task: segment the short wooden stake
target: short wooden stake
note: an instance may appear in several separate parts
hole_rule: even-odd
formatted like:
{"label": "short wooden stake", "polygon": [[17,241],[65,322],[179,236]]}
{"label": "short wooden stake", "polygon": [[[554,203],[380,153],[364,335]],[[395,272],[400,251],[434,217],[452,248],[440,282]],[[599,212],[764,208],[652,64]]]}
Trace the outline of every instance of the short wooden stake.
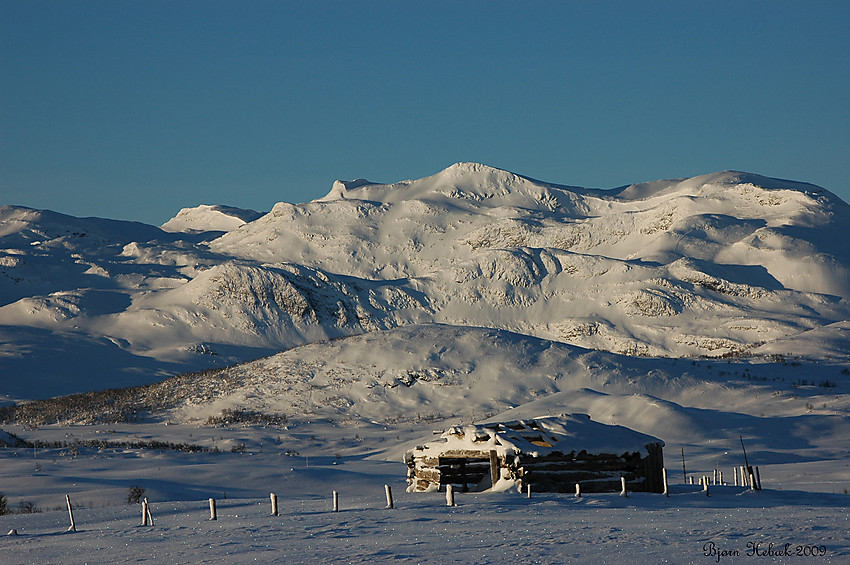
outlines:
{"label": "short wooden stake", "polygon": [[499,462],[496,450],[489,450],[489,463],[490,467],[491,483],[492,487],[495,487],[498,482],[500,477],[500,473]]}
{"label": "short wooden stake", "polygon": [[759,469],[757,465],[755,468],[755,476],[757,488],[758,490],[762,490],[762,486],[761,483]]}
{"label": "short wooden stake", "polygon": [[581,494],[580,484],[578,483],[576,483],[575,496],[577,498],[581,498],[582,495]]}
{"label": "short wooden stake", "polygon": [[703,481],[703,489],[704,491],[706,496],[710,496],[709,493],[709,478],[708,476],[704,476]]}
{"label": "short wooden stake", "polygon": [[723,477],[722,470],[718,470],[717,473],[717,484],[723,485]]}
{"label": "short wooden stake", "polygon": [[734,486],[738,487],[738,472],[737,467],[733,467],[733,474]]}
{"label": "short wooden stake", "polygon": [[74,519],[72,506],[69,495],[66,493],[66,501],[69,514],[70,521],[70,525],[67,531],[76,532],[75,520]]}
{"label": "short wooden stake", "polygon": [[662,468],[663,486],[663,494],[669,498],[668,481],[667,472],[666,468]]}
{"label": "short wooden stake", "polygon": [[531,485],[530,483],[526,485],[527,494],[527,498],[529,498],[529,500],[532,496],[531,491],[532,493]]}
{"label": "short wooden stake", "polygon": [[694,484],[693,476],[689,476],[689,484],[692,485]]}
{"label": "short wooden stake", "polygon": [[741,466],[740,469],[741,482],[741,486],[749,486],[748,483],[748,479],[746,471],[744,466]]}
{"label": "short wooden stake", "polygon": [[750,490],[756,490],[755,480],[753,475],[752,472],[749,476],[749,482]]}
{"label": "short wooden stake", "polygon": [[151,513],[150,509],[150,505],[146,497],[144,500],[144,504],[147,522],[147,525],[152,526],[153,526],[153,522]]}
{"label": "short wooden stake", "polygon": [[144,500],[143,499],[140,505],[141,513],[141,526],[146,526],[147,524],[146,500]]}
{"label": "short wooden stake", "polygon": [[275,516],[279,516],[278,506],[278,502],[277,497],[275,493],[270,493],[271,509],[271,515]]}
{"label": "short wooden stake", "polygon": [[446,502],[447,506],[456,506],[454,495],[454,490],[453,485],[449,484],[446,487]]}
{"label": "short wooden stake", "polygon": [[209,498],[210,520],[217,520],[216,502],[214,498]]}
{"label": "short wooden stake", "polygon": [[628,497],[628,495],[626,487],[626,482],[625,477],[621,476],[621,489],[620,496],[627,497]]}
{"label": "short wooden stake", "polygon": [[717,485],[718,477],[718,473],[717,469],[714,469],[713,474],[712,481],[712,485]]}
{"label": "short wooden stake", "polygon": [[333,512],[338,512],[339,510],[339,498],[338,493],[337,491],[333,491]]}
{"label": "short wooden stake", "polygon": [[389,509],[393,509],[394,507],[392,493],[390,485],[385,485],[385,491],[387,504],[386,508]]}

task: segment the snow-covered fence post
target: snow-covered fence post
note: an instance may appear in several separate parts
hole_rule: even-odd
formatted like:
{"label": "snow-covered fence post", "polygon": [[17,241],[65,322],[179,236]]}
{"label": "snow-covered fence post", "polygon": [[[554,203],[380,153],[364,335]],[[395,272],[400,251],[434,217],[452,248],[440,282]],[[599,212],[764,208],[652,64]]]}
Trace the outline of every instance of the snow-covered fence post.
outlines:
{"label": "snow-covered fence post", "polygon": [[758,490],[762,490],[762,486],[761,483],[759,469],[757,465],[755,468],[755,476],[757,487]]}
{"label": "snow-covered fence post", "polygon": [[385,491],[387,504],[386,508],[389,509],[393,509],[394,507],[392,493],[390,485],[385,485]]}
{"label": "snow-covered fence post", "polygon": [[576,483],[575,496],[577,498],[581,498],[581,496],[580,483]]}
{"label": "snow-covered fence post", "polygon": [[275,493],[270,493],[271,509],[271,515],[275,516],[279,516],[278,506],[278,502],[277,497]]}
{"label": "snow-covered fence post", "polygon": [[151,515],[150,506],[148,501],[146,497],[143,502],[143,514],[144,512],[143,520],[143,524],[141,525],[146,525],[153,526],[152,513]]}
{"label": "snow-covered fence post", "polygon": [[70,525],[67,531],[76,532],[75,520],[74,519],[72,506],[69,495],[66,493],[66,502],[69,514],[70,521]]}
{"label": "snow-covered fence post", "polygon": [[210,520],[217,520],[216,502],[214,498],[209,498]]}
{"label": "snow-covered fence post", "polygon": [[667,472],[666,468],[662,468],[663,488],[663,494],[669,498],[668,481]]}
{"label": "snow-covered fence post", "polygon": [[628,497],[628,493],[626,487],[626,481],[624,476],[621,476],[621,489],[620,496],[627,497]]}
{"label": "snow-covered fence post", "polygon": [[339,510],[339,498],[338,493],[337,491],[333,491],[332,495],[333,501],[333,512],[338,512]]}
{"label": "snow-covered fence post", "polygon": [[453,485],[449,484],[446,487],[446,502],[447,506],[456,506],[454,495],[454,490]]}

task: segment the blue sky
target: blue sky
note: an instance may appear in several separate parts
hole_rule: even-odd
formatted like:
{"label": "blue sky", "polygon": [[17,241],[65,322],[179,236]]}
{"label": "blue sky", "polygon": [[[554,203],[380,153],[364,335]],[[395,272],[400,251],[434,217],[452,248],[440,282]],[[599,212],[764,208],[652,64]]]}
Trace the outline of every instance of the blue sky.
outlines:
{"label": "blue sky", "polygon": [[528,2],[358,1],[0,0],[0,204],[17,204],[72,214],[162,223],[183,207],[216,203],[267,211],[277,201],[301,202],[325,195],[334,180],[363,177],[379,182],[425,177],[459,161],[477,161],[550,182],[604,188],[637,182],[733,169],[816,183],[850,200],[850,2],[722,1],[564,1]]}

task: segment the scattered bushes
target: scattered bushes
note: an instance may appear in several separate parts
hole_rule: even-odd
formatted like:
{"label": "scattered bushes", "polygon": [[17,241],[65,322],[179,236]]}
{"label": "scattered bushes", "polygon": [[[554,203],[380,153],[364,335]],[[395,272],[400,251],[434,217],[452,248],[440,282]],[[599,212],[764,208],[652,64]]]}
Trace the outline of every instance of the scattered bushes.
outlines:
{"label": "scattered bushes", "polygon": [[239,410],[233,409],[224,409],[220,416],[212,416],[207,419],[206,424],[210,426],[225,427],[240,423],[242,424],[272,426],[282,426],[287,424],[288,420],[286,416],[282,414],[267,414],[260,412],[243,409]]}
{"label": "scattered bushes", "polygon": [[[17,514],[25,514],[40,513],[43,511],[37,507],[30,501],[21,501],[17,508]],[[3,493],[0,493],[0,516],[15,513],[8,505],[8,501],[6,497]]]}
{"label": "scattered bushes", "polygon": [[146,489],[145,489],[136,485],[130,487],[127,499],[127,504],[139,504],[141,501],[146,490]]}
{"label": "scattered bushes", "polygon": [[[161,382],[133,387],[95,391],[12,405],[0,408],[0,423],[14,423],[35,426],[58,423],[94,424],[135,423],[142,421],[147,414],[172,408],[188,398],[201,402],[207,402],[241,385],[246,377],[238,366],[227,369],[212,369],[173,376]],[[210,396],[209,390],[221,391]],[[210,386],[211,379],[215,381],[215,386]]]}

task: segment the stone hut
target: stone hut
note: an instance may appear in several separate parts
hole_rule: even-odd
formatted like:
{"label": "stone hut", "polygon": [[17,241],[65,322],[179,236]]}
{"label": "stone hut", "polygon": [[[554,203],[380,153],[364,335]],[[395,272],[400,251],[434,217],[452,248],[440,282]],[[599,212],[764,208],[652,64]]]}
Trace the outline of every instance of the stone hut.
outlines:
{"label": "stone hut", "polygon": [[663,492],[663,442],[657,438],[617,425],[608,425],[593,421],[585,414],[571,414],[505,422],[488,423],[450,428],[437,439],[408,451],[404,456],[408,467],[408,492],[442,490],[448,483],[463,491],[503,490],[514,487],[522,490],[529,484],[533,491],[574,492],[576,483],[580,484],[582,492],[599,492],[620,491],[623,476],[630,491]]}

